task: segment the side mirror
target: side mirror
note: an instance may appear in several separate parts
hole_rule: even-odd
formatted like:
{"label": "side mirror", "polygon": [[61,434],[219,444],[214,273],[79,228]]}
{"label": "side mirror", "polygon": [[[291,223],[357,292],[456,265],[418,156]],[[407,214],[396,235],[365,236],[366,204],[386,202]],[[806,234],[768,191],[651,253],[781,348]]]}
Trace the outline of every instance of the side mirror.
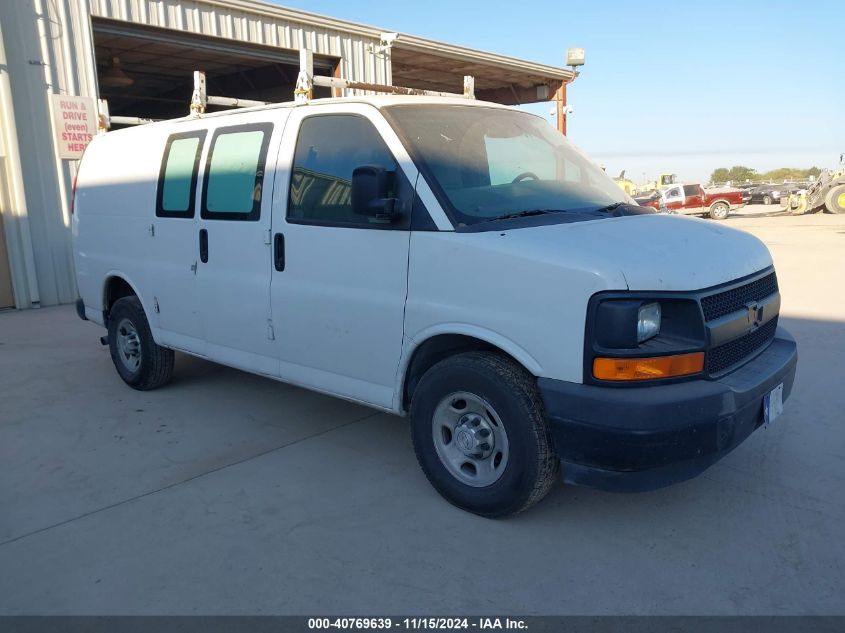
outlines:
{"label": "side mirror", "polygon": [[353,172],[351,190],[351,199],[353,211],[357,214],[371,218],[378,222],[391,222],[400,216],[396,208],[398,199],[388,197],[390,173],[382,167],[373,165],[368,165],[355,168]]}

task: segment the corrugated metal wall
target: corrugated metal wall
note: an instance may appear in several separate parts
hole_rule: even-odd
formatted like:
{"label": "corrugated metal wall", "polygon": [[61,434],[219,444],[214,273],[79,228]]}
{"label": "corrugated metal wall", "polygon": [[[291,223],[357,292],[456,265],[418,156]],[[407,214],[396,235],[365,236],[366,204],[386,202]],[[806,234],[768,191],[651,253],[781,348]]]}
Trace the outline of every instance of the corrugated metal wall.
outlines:
{"label": "corrugated metal wall", "polygon": [[372,51],[379,43],[379,35],[374,29],[244,0],[0,0],[0,58],[5,47],[6,60],[0,59],[0,98],[4,106],[0,115],[0,202],[17,308],[72,302],[76,295],[71,246],[69,198],[77,161],[58,160],[52,134],[49,104],[49,94],[78,95],[97,98],[96,71],[90,16],[105,18],[293,50],[308,48],[316,53],[341,58],[341,77],[373,83],[391,83],[390,56]]}
{"label": "corrugated metal wall", "polygon": [[[14,108],[8,61],[5,52],[2,15],[0,15],[0,218],[3,228],[0,238],[4,240],[0,250],[7,258],[8,266],[0,266],[10,279],[0,279],[0,284],[12,284],[12,305],[29,306],[37,297],[37,283],[31,237],[26,207]],[[7,308],[9,287],[3,289],[3,306]],[[35,290],[34,298],[30,291],[30,287]]]}
{"label": "corrugated metal wall", "polygon": [[[191,33],[295,50],[307,48],[318,54],[341,57],[341,74],[344,78],[373,83],[391,83],[389,56],[371,52],[379,43],[379,35],[364,27],[355,27],[353,31],[334,27],[334,20],[316,18],[312,21],[294,20],[295,12],[257,5],[247,2],[225,4],[199,0],[91,0],[90,12],[93,16],[126,21],[137,24],[178,30]],[[236,4],[242,8],[233,7],[229,4]]]}
{"label": "corrugated metal wall", "polygon": [[89,21],[82,0],[24,0],[13,2],[0,2],[0,22],[3,32],[11,99],[11,111],[3,115],[12,122],[13,144],[6,159],[5,173],[10,195],[3,210],[17,306],[21,308],[71,302],[76,295],[70,236],[69,194],[77,162],[59,160],[54,146],[49,101],[49,94],[94,94],[93,59],[86,55],[84,42],[90,42]]}

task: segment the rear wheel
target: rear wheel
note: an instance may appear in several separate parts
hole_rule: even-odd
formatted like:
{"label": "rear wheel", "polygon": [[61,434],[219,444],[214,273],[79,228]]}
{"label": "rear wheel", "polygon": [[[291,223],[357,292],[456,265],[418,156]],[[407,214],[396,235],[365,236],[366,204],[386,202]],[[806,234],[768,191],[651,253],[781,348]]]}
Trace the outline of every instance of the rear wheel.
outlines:
{"label": "rear wheel", "polygon": [[710,206],[709,215],[712,219],[718,220],[722,220],[728,217],[729,211],[730,209],[727,203],[721,202],[717,202]]}
{"label": "rear wheel", "polygon": [[136,295],[119,299],[115,302],[109,313],[108,336],[111,357],[119,375],[130,387],[140,390],[152,390],[165,384],[171,379],[174,363],[174,351],[157,345],[154,341],[142,306]]}
{"label": "rear wheel", "polygon": [[845,213],[845,183],[834,187],[829,190],[825,197],[825,208],[830,213],[841,214]]}
{"label": "rear wheel", "polygon": [[763,198],[763,204],[766,205],[770,205],[772,202],[772,200],[771,196],[767,195],[764,195]]}
{"label": "rear wheel", "polygon": [[433,486],[443,497],[458,507],[486,517],[501,517],[524,511],[544,497],[558,477],[559,463],[553,449],[534,378],[514,361],[496,354],[473,352],[456,355],[441,361],[426,372],[414,392],[410,409],[412,439],[416,455],[422,469]]}

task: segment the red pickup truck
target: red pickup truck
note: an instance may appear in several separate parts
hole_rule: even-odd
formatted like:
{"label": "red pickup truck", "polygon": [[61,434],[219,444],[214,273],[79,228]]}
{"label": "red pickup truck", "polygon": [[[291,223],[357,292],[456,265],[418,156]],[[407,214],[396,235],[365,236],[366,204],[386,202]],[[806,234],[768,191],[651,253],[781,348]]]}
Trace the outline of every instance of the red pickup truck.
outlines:
{"label": "red pickup truck", "polygon": [[744,206],[743,194],[741,190],[730,188],[705,189],[699,184],[685,184],[666,187],[646,198],[638,198],[637,202],[642,206],[647,206],[671,213],[706,216],[719,220],[725,219],[731,211]]}

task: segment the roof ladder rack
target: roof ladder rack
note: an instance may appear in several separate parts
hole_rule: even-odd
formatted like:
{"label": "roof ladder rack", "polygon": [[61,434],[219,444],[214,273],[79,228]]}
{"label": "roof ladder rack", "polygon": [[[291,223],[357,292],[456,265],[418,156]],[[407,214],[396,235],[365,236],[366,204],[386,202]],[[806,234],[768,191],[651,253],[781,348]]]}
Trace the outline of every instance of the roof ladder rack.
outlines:
{"label": "roof ladder rack", "polygon": [[110,116],[108,101],[104,99],[98,99],[98,110],[99,114],[98,121],[98,130],[101,132],[106,132],[110,130],[113,125],[143,125],[161,120],[157,119],[129,116]]}
{"label": "roof ladder rack", "polygon": [[267,105],[273,102],[208,95],[206,91],[206,79],[205,72],[201,71],[194,71],[193,75],[194,83],[194,88],[191,100],[190,109],[190,114],[197,115],[205,113],[208,105],[214,105],[226,107],[246,108],[251,107]]}
{"label": "roof ladder rack", "polygon": [[[300,49],[300,67],[294,92],[294,102],[303,103],[313,100],[313,88],[317,86],[343,90],[359,90],[392,94],[466,98],[475,99],[475,86],[474,77],[468,75],[463,77],[463,94],[355,81],[340,78],[314,75],[313,53],[310,49]],[[194,116],[204,114],[209,105],[228,107],[244,108],[268,105],[273,102],[208,95],[206,88],[206,77],[204,71],[193,71],[194,87],[190,105],[190,114]]]}
{"label": "roof ladder rack", "polygon": [[401,95],[414,95],[467,98],[474,99],[474,76],[464,76],[463,94],[428,90],[397,86],[362,82],[326,76],[314,75],[313,66],[313,51],[306,49],[300,49],[300,68],[294,93],[296,102],[306,102],[313,98],[313,87],[318,86],[339,89],[350,89]]}

